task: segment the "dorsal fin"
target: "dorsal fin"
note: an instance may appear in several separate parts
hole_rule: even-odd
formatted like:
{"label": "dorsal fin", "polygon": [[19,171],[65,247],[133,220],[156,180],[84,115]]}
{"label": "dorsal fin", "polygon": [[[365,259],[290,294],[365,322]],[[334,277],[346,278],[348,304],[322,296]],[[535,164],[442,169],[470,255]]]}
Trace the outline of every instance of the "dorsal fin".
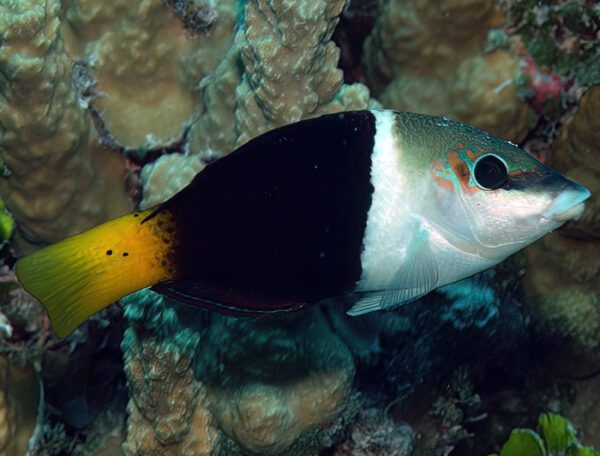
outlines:
{"label": "dorsal fin", "polygon": [[208,283],[189,280],[176,280],[158,283],[150,288],[154,291],[174,300],[209,310],[231,315],[244,316],[250,316],[277,315],[297,311],[306,303],[296,299],[264,296],[254,292],[244,291]]}

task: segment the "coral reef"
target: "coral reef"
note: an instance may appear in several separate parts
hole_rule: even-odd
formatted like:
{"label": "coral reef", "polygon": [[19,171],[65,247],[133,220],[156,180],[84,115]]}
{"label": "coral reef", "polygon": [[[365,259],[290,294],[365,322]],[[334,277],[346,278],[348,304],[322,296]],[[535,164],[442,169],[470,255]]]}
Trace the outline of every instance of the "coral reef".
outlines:
{"label": "coral reef", "polygon": [[345,406],[354,372],[353,361],[346,347],[331,332],[317,309],[292,321],[261,321],[253,324],[250,320],[213,316],[209,324],[186,328],[184,321],[199,321],[194,309],[176,309],[151,292],[141,292],[126,299],[126,314],[133,326],[127,330],[123,344],[126,360],[126,371],[132,398],[129,405],[129,432],[124,448],[125,454],[215,454],[227,447],[226,453],[250,451],[266,454],[279,454],[292,449],[296,439],[302,439],[304,447],[314,447],[315,442],[332,443],[314,430],[320,426],[331,425]]}
{"label": "coral reef", "polygon": [[[50,243],[126,211],[129,207],[121,181],[124,173],[124,164],[119,155],[98,146],[95,132],[91,127],[91,121],[79,103],[76,91],[71,83],[72,62],[66,52],[60,26],[60,1],[1,2],[0,7],[0,64],[3,76],[0,82],[0,149],[4,166],[4,178],[0,182],[3,201],[17,221],[18,242],[24,240],[35,243]],[[98,199],[97,194],[104,194],[106,198]]]}
{"label": "coral reef", "polygon": [[[243,23],[234,40],[234,44],[220,65],[216,68],[214,77],[206,87],[205,114],[191,129],[190,149],[196,153],[206,149],[214,149],[224,154],[251,138],[269,129],[308,117],[346,109],[360,109],[377,104],[370,101],[368,88],[360,84],[342,85],[343,76],[337,65],[339,50],[330,39],[346,0],[322,0],[311,2],[297,0],[289,4],[282,2],[269,3],[262,0],[251,0],[246,3]],[[229,96],[233,90],[236,95],[234,100]],[[242,63],[241,71],[238,60]]]}
{"label": "coral reef", "polygon": [[[285,319],[242,319],[213,314],[174,303],[144,289],[95,317],[63,343],[51,337],[46,313],[15,283],[13,247],[25,252],[34,244],[50,243],[130,209],[139,196],[142,209],[161,203],[183,187],[208,163],[260,133],[283,124],[329,112],[381,106],[452,116],[515,141],[528,136],[527,147],[598,194],[598,163],[600,86],[585,87],[598,82],[598,7],[578,0],[545,3],[501,1],[502,12],[492,0],[411,1],[339,0],[146,0],[142,2],[77,0],[0,1],[0,151],[3,166],[0,193],[17,226],[11,244],[12,218],[0,209],[0,367],[0,454],[23,453],[30,433],[29,454],[212,455],[266,454],[292,456],[325,454],[337,455],[480,454],[478,432],[504,439],[513,422],[488,404],[494,395],[527,425],[526,390],[500,395],[498,384],[532,376],[591,376],[547,394],[553,383],[536,396],[537,408],[553,403],[581,428],[586,445],[597,435],[600,314],[599,266],[600,200],[595,195],[580,221],[546,238],[526,253],[525,300],[520,287],[524,266],[519,255],[491,271],[447,287],[397,312],[352,319],[346,315],[348,296]],[[45,397],[34,430],[35,403],[27,402],[41,387]],[[541,374],[532,373],[540,358],[539,346],[551,360]],[[15,365],[28,365],[20,382]],[[573,116],[561,117],[579,105]],[[537,332],[529,334],[530,320]]]}
{"label": "coral reef", "polygon": [[397,423],[388,416],[384,415],[380,409],[373,408],[360,411],[349,438],[341,443],[333,452],[333,456],[361,456],[378,455],[411,456],[415,447],[416,433],[406,424]]}
{"label": "coral reef", "polygon": [[599,164],[600,125],[597,113],[600,108],[600,86],[592,86],[582,98],[577,112],[567,121],[555,146],[554,161],[557,167],[571,177],[589,186],[593,195],[582,218],[572,226],[550,235],[526,251],[528,267],[525,279],[528,308],[535,319],[539,332],[550,338],[555,347],[552,357],[561,357],[560,368],[576,375],[582,375],[597,370],[600,365],[598,353],[600,328],[600,245],[598,241],[600,205],[598,196],[600,169]]}
{"label": "coral reef", "polygon": [[165,201],[189,183],[196,174],[203,169],[204,164],[198,156],[192,156],[176,153],[161,156],[161,157],[147,165],[142,169],[141,176],[143,200],[140,203],[140,209],[145,209]]}
{"label": "coral reef", "polygon": [[[71,2],[65,13],[62,29],[66,37],[65,46],[71,58],[82,61],[90,70],[94,79],[91,106],[100,118],[111,140],[128,149],[155,148],[179,142],[201,97],[196,88],[199,80],[210,73],[228,46],[237,15],[236,2],[232,0],[221,2],[214,6],[206,2],[193,8],[189,2],[170,2],[174,10],[167,9],[163,0],[136,2],[121,0],[102,5],[92,1]],[[206,23],[206,33],[190,34],[181,22],[194,29],[198,27],[202,14]]]}
{"label": "coral reef", "polygon": [[520,61],[505,49],[497,49],[485,52],[488,32],[502,25],[502,17],[491,0],[445,1],[433,7],[429,1],[413,0],[406,2],[390,0],[384,2],[376,23],[365,43],[364,60],[369,87],[386,108],[449,116],[467,122],[501,137],[514,140],[522,140],[532,125],[533,111],[519,97],[518,77]]}
{"label": "coral reef", "polygon": [[561,76],[568,79],[575,79],[584,85],[600,84],[600,53],[598,52],[600,23],[600,14],[596,3],[575,0],[565,1],[551,1],[540,3],[526,2],[515,2],[508,0],[501,0],[502,9],[506,14],[508,23],[526,47],[528,53],[540,66],[548,67]]}
{"label": "coral reef", "polygon": [[345,405],[354,375],[354,363],[346,346],[332,333],[319,309],[312,309],[294,318],[261,320],[254,321],[229,317],[214,316],[204,342],[197,364],[198,377],[204,379],[214,395],[213,408],[217,422],[225,432],[247,450],[264,454],[279,454],[291,446],[298,437],[319,427],[330,424]]}
{"label": "coral reef", "polygon": [[39,389],[34,370],[29,366],[20,366],[13,360],[8,359],[5,355],[0,355],[0,456],[8,456],[26,453],[29,439],[35,426],[38,408],[39,394]]}

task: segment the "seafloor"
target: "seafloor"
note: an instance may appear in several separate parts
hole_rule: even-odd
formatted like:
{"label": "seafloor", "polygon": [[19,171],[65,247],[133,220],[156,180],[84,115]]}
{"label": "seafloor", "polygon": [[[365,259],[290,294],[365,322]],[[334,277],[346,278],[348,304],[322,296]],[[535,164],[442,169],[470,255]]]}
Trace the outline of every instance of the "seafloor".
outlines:
{"label": "seafloor", "polygon": [[[590,447],[600,448],[600,198],[600,3],[582,0],[94,0],[0,0],[0,155],[2,160],[0,232],[3,239],[0,293],[0,455],[387,455],[528,455],[597,454]],[[18,257],[137,207],[151,207],[183,187],[203,166],[260,133],[297,120],[333,111],[381,107],[453,117],[512,141],[590,189],[593,195],[583,216],[491,270],[395,312],[351,319],[344,314],[344,304],[310,309],[291,318],[262,320],[237,319],[177,306],[143,290],[97,315],[64,341],[55,338],[43,308],[21,289],[11,268]]]}

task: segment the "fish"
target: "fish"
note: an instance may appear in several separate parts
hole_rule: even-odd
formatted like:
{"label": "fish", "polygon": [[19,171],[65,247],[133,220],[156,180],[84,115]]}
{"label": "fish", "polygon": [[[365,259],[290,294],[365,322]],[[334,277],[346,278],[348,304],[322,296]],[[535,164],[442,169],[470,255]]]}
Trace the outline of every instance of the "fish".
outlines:
{"label": "fish", "polygon": [[346,312],[353,316],[394,308],[415,301],[438,288],[486,270],[551,231],[580,216],[591,193],[515,145],[466,124],[448,118],[388,110],[362,110],[330,114],[282,126],[254,138],[201,170],[186,187],[159,206],[130,213],[44,248],[17,261],[16,273],[21,285],[45,307],[57,336],[64,338],[94,314],[124,296],[147,287],[175,301],[218,312],[253,317],[284,314],[339,296],[354,297],[355,304]]}

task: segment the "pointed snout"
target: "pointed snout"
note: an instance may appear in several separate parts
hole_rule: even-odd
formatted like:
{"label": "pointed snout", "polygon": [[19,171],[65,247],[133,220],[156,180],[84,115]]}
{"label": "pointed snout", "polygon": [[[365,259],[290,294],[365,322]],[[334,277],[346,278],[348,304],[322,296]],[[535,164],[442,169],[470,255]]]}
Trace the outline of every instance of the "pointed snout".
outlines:
{"label": "pointed snout", "polygon": [[565,222],[571,220],[576,220],[580,218],[585,208],[584,201],[590,197],[591,193],[588,189],[573,181],[569,181],[568,187],[560,192],[543,214],[544,218],[561,222]]}

